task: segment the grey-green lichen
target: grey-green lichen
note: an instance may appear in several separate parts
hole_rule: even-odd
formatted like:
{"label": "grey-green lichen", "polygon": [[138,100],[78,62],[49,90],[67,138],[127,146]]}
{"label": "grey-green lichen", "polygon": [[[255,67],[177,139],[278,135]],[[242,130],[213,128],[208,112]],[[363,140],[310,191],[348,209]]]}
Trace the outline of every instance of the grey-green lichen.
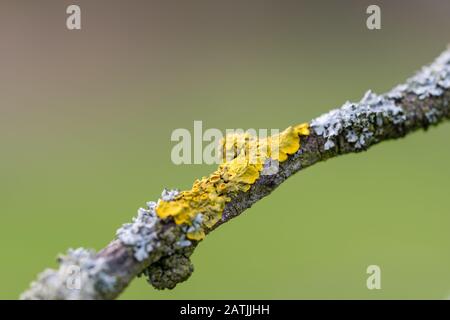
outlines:
{"label": "grey-green lichen", "polygon": [[202,220],[202,214],[197,215],[190,226],[185,225],[181,226],[164,221],[156,215],[155,209],[160,201],[171,202],[180,192],[175,189],[172,190],[164,189],[161,194],[161,198],[156,202],[151,201],[147,202],[146,207],[138,210],[137,216],[133,218],[132,223],[125,224],[117,230],[116,235],[119,240],[125,245],[131,248],[135,259],[140,262],[150,258],[151,264],[141,274],[146,276],[148,282],[158,289],[171,288],[175,287],[176,283],[183,281],[189,277],[193,269],[192,265],[189,260],[190,255],[194,246],[194,242],[186,237],[187,233],[194,232],[200,228]]}
{"label": "grey-green lichen", "polygon": [[139,208],[137,217],[133,218],[132,223],[125,224],[117,230],[116,235],[119,240],[126,245],[133,248],[135,258],[139,261],[143,261],[149,257],[149,253],[153,251],[158,245],[158,230],[157,225],[158,217],[156,217],[154,209],[157,204],[154,202],[147,202],[147,208]]}
{"label": "grey-green lichen", "polygon": [[36,281],[32,283],[30,289],[21,296],[21,299],[36,299],[51,300],[66,299],[70,300],[87,299],[94,299],[100,295],[108,296],[110,292],[113,292],[117,283],[116,279],[108,273],[108,267],[105,262],[104,258],[97,258],[94,250],[89,250],[82,248],[76,249],[69,249],[67,253],[58,257],[59,266],[59,270],[48,269],[41,273]]}
{"label": "grey-green lichen", "polygon": [[124,244],[132,248],[134,252],[134,256],[139,262],[149,258],[150,254],[157,249],[165,249],[160,247],[163,243],[169,247],[173,245],[173,249],[187,247],[193,244],[186,237],[186,233],[189,231],[180,227],[176,228],[179,234],[178,239],[174,239],[173,244],[164,243],[160,237],[160,231],[162,227],[161,220],[156,214],[155,209],[160,201],[172,201],[179,193],[179,191],[175,189],[172,190],[164,189],[161,195],[161,199],[156,202],[150,201],[146,203],[146,208],[140,208],[138,211],[137,216],[133,218],[132,223],[127,223],[117,230],[116,235],[119,240]]}
{"label": "grey-green lichen", "polygon": [[424,99],[433,96],[439,96],[443,94],[444,90],[450,88],[450,52],[446,51],[436,59],[434,63],[425,67],[407,82],[408,90],[419,96],[419,99]]}
{"label": "grey-green lichen", "polygon": [[[445,51],[432,64],[424,67],[404,84],[397,86],[385,95],[377,95],[369,90],[359,102],[346,102],[341,108],[333,110],[317,118],[311,122],[311,126],[317,135],[325,137],[324,150],[329,150],[335,147],[339,138],[344,137],[345,141],[353,146],[356,150],[363,149],[372,143],[382,131],[386,122],[400,125],[406,121],[405,111],[396,104],[398,100],[404,98],[408,94],[414,94],[420,101],[430,97],[440,97],[450,86],[450,51]],[[422,111],[428,124],[434,124],[443,116],[442,111],[435,108],[424,106]]]}
{"label": "grey-green lichen", "polygon": [[341,108],[333,110],[315,119],[311,123],[311,127],[317,135],[322,136],[326,139],[324,146],[324,150],[328,150],[336,146],[337,141],[339,137],[344,137],[348,143],[352,144],[355,149],[363,149],[376,137],[375,133],[379,133],[383,128],[385,123],[390,122],[394,124],[400,124],[406,120],[404,113],[402,108],[396,105],[394,101],[383,96],[375,94],[369,89],[359,103],[350,102],[346,102]]}
{"label": "grey-green lichen", "polygon": [[431,97],[437,97],[442,95],[446,89],[450,89],[450,50],[447,50],[440,55],[432,64],[425,66],[414,76],[407,80],[407,82],[396,87],[387,94],[388,98],[398,99],[402,98],[405,93],[411,93],[417,95],[422,100]]}

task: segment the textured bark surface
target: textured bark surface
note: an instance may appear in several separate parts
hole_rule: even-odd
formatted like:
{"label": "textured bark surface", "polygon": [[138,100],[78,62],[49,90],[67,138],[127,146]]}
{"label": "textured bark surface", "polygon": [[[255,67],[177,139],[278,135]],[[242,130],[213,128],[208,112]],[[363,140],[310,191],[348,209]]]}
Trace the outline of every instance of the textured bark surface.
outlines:
{"label": "textured bark surface", "polygon": [[[259,200],[269,194],[280,184],[298,171],[321,161],[344,154],[363,151],[382,141],[400,138],[419,129],[426,129],[432,125],[436,125],[450,118],[450,52],[446,51],[431,65],[423,69],[413,78],[384,95],[379,96],[368,93],[368,100],[356,103],[345,111],[342,116],[338,113],[316,119],[311,122],[311,134],[303,138],[301,148],[284,162],[280,163],[279,171],[273,175],[261,176],[248,192],[239,192],[226,206],[221,219],[209,232],[231,219],[236,217]],[[135,277],[143,273],[147,276],[149,282],[158,289],[175,287],[176,284],[187,279],[193,270],[189,258],[198,243],[181,247],[176,244],[180,237],[180,227],[170,220],[158,220],[153,228],[157,230],[158,244],[145,259],[140,260],[136,258],[135,248],[116,239],[98,253],[81,249],[70,251],[68,255],[60,259],[60,268],[56,270],[45,270],[32,285],[29,290],[22,294],[22,299],[112,299],[117,297]],[[69,285],[73,275],[70,271],[73,265],[79,266],[81,285],[75,288]],[[323,133],[323,126],[333,128],[332,133]],[[346,119],[348,115],[357,119],[352,126],[352,120]],[[326,121],[335,123],[330,125]]]}

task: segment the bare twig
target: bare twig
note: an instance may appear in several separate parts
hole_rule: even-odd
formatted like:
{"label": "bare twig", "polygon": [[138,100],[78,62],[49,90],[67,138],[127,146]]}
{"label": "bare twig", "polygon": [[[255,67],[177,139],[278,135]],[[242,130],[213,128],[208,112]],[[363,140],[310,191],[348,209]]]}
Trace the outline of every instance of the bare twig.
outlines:
{"label": "bare twig", "polygon": [[[421,128],[426,129],[432,125],[436,125],[450,118],[450,50],[447,50],[430,65],[424,68],[404,84],[398,86],[386,94],[377,95],[369,91],[359,103],[347,103],[339,109],[333,110],[310,122],[311,133],[303,138],[301,148],[280,165],[277,174],[260,176],[247,192],[238,191],[226,205],[220,221],[206,231],[210,232],[222,224],[237,216],[256,202],[270,193],[285,180],[298,171],[321,161],[343,154],[362,151],[379,142],[402,137]],[[187,279],[193,270],[189,257],[199,242],[185,239],[185,231],[171,219],[160,219],[154,212],[155,203],[148,203],[148,209],[140,209],[138,217],[118,230],[117,237],[108,246],[97,253],[83,249],[71,250],[59,259],[60,267],[56,270],[49,269],[40,274],[38,278],[20,298],[27,299],[112,299],[117,297],[136,276],[143,273],[147,276],[150,283],[157,288],[173,288],[178,283]],[[164,191],[162,197],[169,202],[176,192]]]}

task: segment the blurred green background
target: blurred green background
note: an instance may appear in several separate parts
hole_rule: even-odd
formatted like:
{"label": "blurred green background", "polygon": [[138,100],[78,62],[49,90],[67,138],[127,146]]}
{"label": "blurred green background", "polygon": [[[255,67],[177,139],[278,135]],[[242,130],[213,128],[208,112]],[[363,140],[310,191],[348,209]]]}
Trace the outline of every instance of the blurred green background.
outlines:
{"label": "blurred green background", "polygon": [[[450,1],[138,1],[0,1],[0,298],[16,299],[42,269],[56,266],[55,256],[70,247],[84,246],[100,249],[112,239],[117,228],[129,220],[146,201],[157,199],[163,187],[189,188],[194,179],[212,171],[216,166],[198,165],[175,166],[170,160],[171,132],[177,128],[193,128],[193,120],[203,120],[205,128],[281,128],[309,120],[348,100],[359,100],[367,88],[381,94],[408,77],[422,65],[434,59],[450,41]],[[142,279],[136,279],[121,298],[156,299],[193,298],[263,298],[310,299],[447,298],[450,294],[450,223],[449,200],[450,123],[399,140],[380,144],[366,153],[338,158],[301,172],[236,219],[214,231],[193,254],[195,270],[191,278],[171,291],[156,291]],[[75,2],[82,10],[82,31],[67,31],[65,8]],[[383,29],[370,32],[366,27],[366,7],[371,4],[381,5]],[[382,273],[382,290],[366,289],[367,265],[380,265]]]}

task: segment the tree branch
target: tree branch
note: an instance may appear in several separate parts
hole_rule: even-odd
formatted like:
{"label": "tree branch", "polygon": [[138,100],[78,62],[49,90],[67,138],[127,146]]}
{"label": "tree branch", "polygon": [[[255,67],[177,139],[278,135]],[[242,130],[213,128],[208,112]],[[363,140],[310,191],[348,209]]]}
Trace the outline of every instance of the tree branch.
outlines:
{"label": "tree branch", "polygon": [[[248,191],[237,191],[225,205],[220,221],[205,231],[209,233],[222,224],[239,215],[253,204],[270,193],[285,180],[298,171],[321,161],[347,153],[364,151],[373,145],[386,140],[400,138],[419,129],[439,124],[450,118],[450,48],[443,53],[430,65],[424,68],[406,82],[383,95],[377,95],[369,91],[359,103],[346,102],[340,109],[336,109],[310,122],[310,134],[302,139],[301,148],[285,161],[280,163],[278,173],[271,175],[261,175]],[[143,274],[147,276],[149,282],[158,289],[171,288],[188,278],[193,270],[189,257],[199,242],[185,238],[186,229],[175,223],[173,219],[161,219],[155,213],[156,202],[149,202],[146,209],[140,209],[136,218],[118,230],[116,239],[98,253],[84,249],[69,250],[67,254],[59,258],[60,267],[56,270],[48,269],[41,273],[26,292],[21,295],[21,299],[112,299],[117,297],[136,276]],[[178,192],[165,190],[161,198],[165,201],[171,201]]]}

